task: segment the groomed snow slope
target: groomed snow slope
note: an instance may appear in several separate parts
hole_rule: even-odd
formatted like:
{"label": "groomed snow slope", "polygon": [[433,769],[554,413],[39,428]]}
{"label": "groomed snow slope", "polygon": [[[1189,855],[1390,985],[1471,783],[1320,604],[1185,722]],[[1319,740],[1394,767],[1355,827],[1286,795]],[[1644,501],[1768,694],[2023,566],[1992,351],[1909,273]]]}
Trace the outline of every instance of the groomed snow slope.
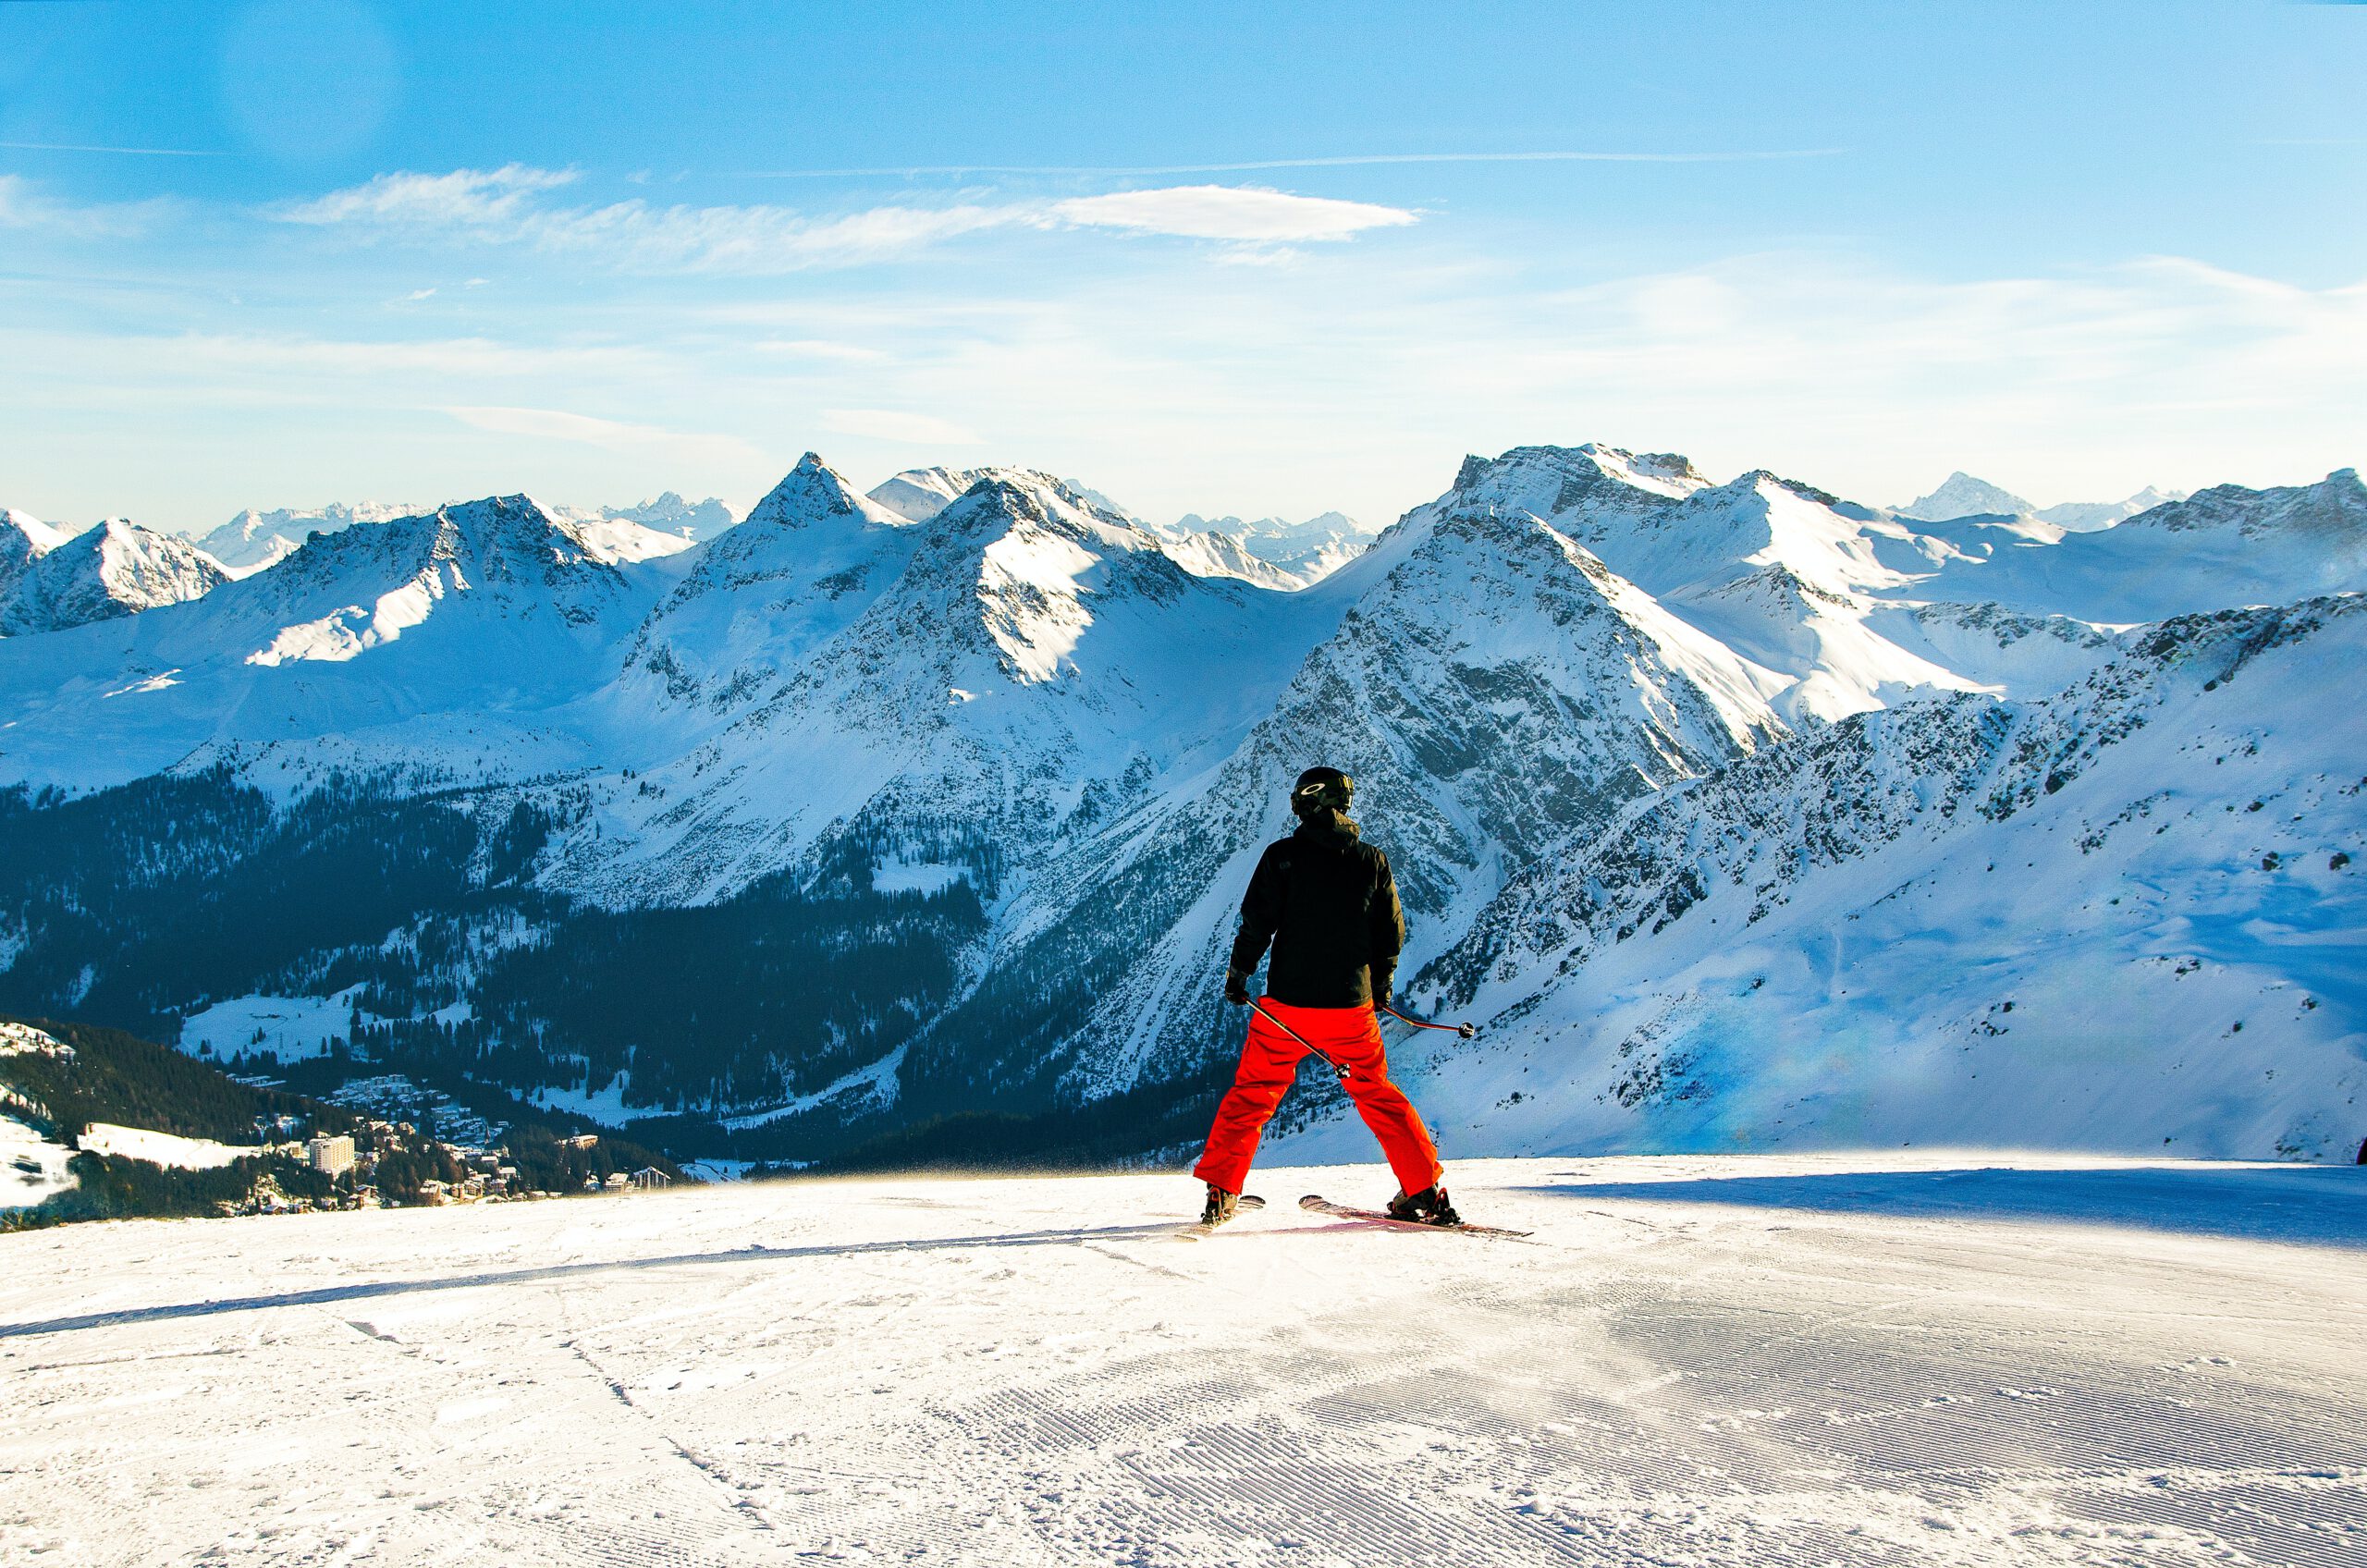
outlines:
{"label": "groomed snow slope", "polygon": [[2367,1477],[2356,1435],[2367,1380],[2367,1170],[1916,1157],[1502,1161],[1457,1168],[1467,1208],[1537,1231],[1524,1243],[1319,1221],[1289,1205],[1306,1188],[1370,1198],[1387,1179],[1380,1168],[1259,1173],[1276,1206],[1196,1244],[1169,1239],[1191,1186],[1180,1175],[767,1185],[524,1206],[100,1227],[0,1237],[0,1557],[13,1562],[749,1564],[818,1562],[1067,1564],[1925,1563],[2357,1562],[2367,1541]]}

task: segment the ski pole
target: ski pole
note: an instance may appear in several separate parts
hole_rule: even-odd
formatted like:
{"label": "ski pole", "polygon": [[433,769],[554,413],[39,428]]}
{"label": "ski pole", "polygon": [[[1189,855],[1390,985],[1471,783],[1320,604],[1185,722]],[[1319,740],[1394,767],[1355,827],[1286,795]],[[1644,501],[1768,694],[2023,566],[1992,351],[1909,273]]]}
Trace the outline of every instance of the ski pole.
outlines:
{"label": "ski pole", "polygon": [[1262,998],[1252,998],[1253,1009],[1311,1053],[1316,1055],[1332,1068],[1343,1082],[1350,1077],[1350,1069],[1331,1057],[1264,1007]]}
{"label": "ski pole", "polygon": [[1411,1018],[1382,1003],[1378,1010],[1414,1027],[1457,1033],[1462,1039],[1476,1038],[1476,1026],[1468,1022],[1452,1024],[1429,1023]]}

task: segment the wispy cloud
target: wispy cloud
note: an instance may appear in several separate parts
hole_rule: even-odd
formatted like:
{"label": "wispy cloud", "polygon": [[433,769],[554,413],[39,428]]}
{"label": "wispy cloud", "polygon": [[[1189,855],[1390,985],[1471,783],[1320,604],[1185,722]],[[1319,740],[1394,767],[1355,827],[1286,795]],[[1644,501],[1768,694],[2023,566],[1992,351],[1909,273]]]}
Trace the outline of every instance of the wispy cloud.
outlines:
{"label": "wispy cloud", "polygon": [[1679,164],[1779,161],[1840,156],[1846,148],[1751,151],[1658,152],[1650,151],[1543,151],[1356,154],[1155,165],[1110,166],[1078,165],[957,165],[734,171],[731,178],[787,179],[994,175],[1008,176],[1151,178],[1195,174],[1249,173],[1294,169],[1386,165],[1512,163],[1628,163]]}
{"label": "wispy cloud", "polygon": [[224,155],[218,151],[201,149],[161,148],[10,141],[0,141],[0,150],[38,151],[101,154],[173,157],[212,157]]}
{"label": "wispy cloud", "polygon": [[822,410],[822,426],[831,433],[869,439],[906,443],[968,446],[983,444],[983,437],[961,425],[929,415],[894,410],[856,409]]}
{"label": "wispy cloud", "polygon": [[889,204],[828,217],[773,204],[655,206],[638,198],[599,205],[557,205],[543,198],[577,179],[576,174],[512,164],[497,169],[381,175],[363,184],[276,210],[286,222],[443,241],[458,237],[594,257],[630,272],[764,275],[882,261],[911,254],[961,236],[996,229],[1110,229],[1245,244],[1338,240],[1368,229],[1414,224],[1418,215],[1404,209],[1246,187],[1207,185],[1163,188],[1053,202],[962,202],[946,205]]}
{"label": "wispy cloud", "polygon": [[127,203],[74,204],[51,198],[31,181],[16,175],[0,175],[0,229],[47,230],[69,238],[122,239],[141,236],[178,210],[178,202],[163,198]]}
{"label": "wispy cloud", "polygon": [[282,221],[323,227],[351,226],[378,233],[447,241],[458,235],[490,243],[523,243],[552,252],[590,253],[627,271],[769,274],[883,259],[967,232],[1025,221],[1023,212],[967,204],[931,208],[896,204],[820,220],[775,205],[655,206],[638,198],[599,205],[553,205],[540,198],[576,181],[579,175],[514,164],[489,170],[461,169],[444,174],[394,173],[276,211]]}
{"label": "wispy cloud", "polygon": [[736,463],[763,456],[751,443],[731,435],[681,432],[548,409],[511,407],[450,406],[441,411],[472,428],[497,434],[580,444],[608,449],[648,453],[683,461]]}
{"label": "wispy cloud", "polygon": [[1055,202],[1050,210],[1056,217],[1073,224],[1183,237],[1255,243],[1341,240],[1370,228],[1413,225],[1417,214],[1404,209],[1352,201],[1294,195],[1260,188],[1198,185],[1113,193]]}
{"label": "wispy cloud", "polygon": [[511,226],[527,217],[530,201],[538,193],[570,184],[579,178],[576,170],[544,170],[514,163],[491,170],[460,169],[439,175],[405,172],[380,175],[363,184],[276,209],[276,215],[288,222],[323,226],[358,222],[442,228]]}

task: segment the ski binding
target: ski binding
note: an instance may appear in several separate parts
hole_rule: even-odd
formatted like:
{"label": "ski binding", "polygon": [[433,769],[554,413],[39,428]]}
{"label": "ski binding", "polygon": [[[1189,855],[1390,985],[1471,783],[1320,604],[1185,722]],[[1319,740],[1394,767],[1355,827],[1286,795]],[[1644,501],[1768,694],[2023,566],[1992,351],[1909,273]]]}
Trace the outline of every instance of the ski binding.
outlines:
{"label": "ski binding", "polygon": [[[1196,1240],[1212,1234],[1224,1221],[1214,1222],[1194,1221],[1176,1231],[1177,1240]],[[1243,1194],[1238,1196],[1235,1215],[1265,1207],[1267,1203],[1262,1197],[1254,1194]]]}

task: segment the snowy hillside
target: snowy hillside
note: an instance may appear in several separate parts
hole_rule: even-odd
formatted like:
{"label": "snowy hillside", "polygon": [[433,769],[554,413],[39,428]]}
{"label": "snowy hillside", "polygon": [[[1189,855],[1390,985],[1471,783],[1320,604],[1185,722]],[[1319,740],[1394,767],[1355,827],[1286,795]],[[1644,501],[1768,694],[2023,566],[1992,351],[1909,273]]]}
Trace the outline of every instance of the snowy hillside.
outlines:
{"label": "snowy hillside", "polygon": [[1271,517],[1246,523],[1234,517],[1210,521],[1188,515],[1173,525],[1153,526],[1109,497],[1074,481],[1012,468],[988,467],[963,470],[931,468],[904,471],[872,489],[867,498],[910,521],[926,521],[981,481],[997,478],[1061,492],[1106,519],[1150,532],[1172,558],[1196,576],[1234,578],[1269,588],[1290,589],[1318,582],[1368,545],[1370,534],[1339,513],[1331,512],[1296,525]]}
{"label": "snowy hillside", "polygon": [[[421,744],[433,739],[448,753],[521,708],[530,714],[595,684],[608,662],[606,649],[632,628],[655,593],[655,582],[629,575],[579,532],[517,496],[318,536],[274,567],[184,603],[0,643],[0,678],[13,691],[43,693],[11,728],[6,757],[18,780],[106,784],[163,771],[204,750],[232,753],[295,740],[335,741],[337,751],[374,735],[386,756],[435,765],[445,757]],[[452,716],[435,734],[383,731],[425,713]]]}
{"label": "snowy hillside", "polygon": [[68,535],[19,509],[0,508],[0,596],[11,593],[17,581],[33,561],[60,546]]}
{"label": "snowy hillside", "polygon": [[1912,521],[1941,521],[1975,515],[2013,516],[2032,514],[2035,504],[2000,487],[1958,470],[1933,491],[1895,509],[1896,516]]}
{"label": "snowy hillside", "polygon": [[[1355,775],[1366,830],[1396,862],[1424,1002],[1496,1020],[1476,1050],[1403,1049],[1478,1148],[1835,1144],[1936,1136],[2315,1158],[2357,1144],[2367,1002],[2343,974],[2365,737],[2339,697],[2367,578],[2367,494],[2352,470],[2289,488],[2218,487],[2083,533],[2029,516],[1906,519],[1760,470],[1718,483],[1680,456],[1585,445],[1467,458],[1447,490],[1307,586],[1255,551],[1257,533],[1152,528],[1079,484],[1023,469],[910,470],[864,496],[809,453],[742,522],[696,541],[619,517],[586,521],[513,496],[342,530],[194,601],[0,645],[1,909],[0,1005],[175,1032],[184,1019],[318,1012],[400,1070],[595,1114],[679,1155],[776,1159],[1139,1156],[1188,1143],[1242,1027],[1216,993],[1233,910],[1256,851],[1286,826],[1282,784],[1318,759]],[[1301,1137],[1362,1136],[1310,1109]]]}
{"label": "snowy hillside", "polygon": [[1209,521],[1189,513],[1165,532],[1180,538],[1208,534],[1235,544],[1240,550],[1303,583],[1318,582],[1360,554],[1371,542],[1372,533],[1335,510],[1295,523],[1273,516],[1248,521],[1230,516]]}
{"label": "snowy hillside", "polygon": [[2209,1155],[2238,1147],[2312,1159],[2348,1158],[2367,1128],[2357,948],[2367,896],[2346,847],[2367,842],[2367,721],[2324,712],[2324,684],[2367,652],[2367,600],[2349,598],[2168,623],[2072,689],[2027,704],[1965,695],[1861,717],[1760,753],[1649,803],[1613,839],[1517,881],[1417,986],[1453,1012],[1500,1017],[1499,1044],[1431,1067],[1437,1097],[1519,1145],[1740,1148],[1784,1142],[1804,1125],[1841,1138],[1895,1129],[1919,1142],[2005,1137]]}
{"label": "snowy hillside", "polygon": [[412,505],[363,502],[352,504],[334,503],[316,508],[247,508],[196,540],[198,545],[235,570],[251,571],[271,565],[300,546],[311,533],[335,533],[359,522],[380,522],[423,513],[433,508]]}
{"label": "snowy hillside", "polygon": [[[1073,1080],[1105,1092],[1191,1062],[1231,1025],[1216,997],[1239,888],[1262,845],[1288,827],[1282,791],[1312,754],[1306,737],[1323,737],[1321,753],[1390,807],[1384,830],[1415,929],[1413,955],[1469,919],[1511,873],[1607,824],[1625,802],[1744,753],[1781,729],[1760,694],[1777,681],[1675,620],[1581,549],[1540,524],[1441,507],[1417,512],[1363,558],[1313,594],[1348,601],[1339,631],[1309,654],[1272,710],[1214,771],[1104,832],[1042,896],[1067,904],[1004,961],[1014,974],[1052,967],[1039,953],[1143,955],[1098,990],[1089,1012],[1050,1011],[1044,1027],[1074,1032]],[[1009,1011],[1017,1004],[990,978],[975,1005]],[[1006,1015],[1002,1039],[1026,1049]]]}
{"label": "snowy hillside", "polygon": [[2165,492],[2151,486],[2116,502],[2070,502],[2042,508],[2008,491],[1959,471],[1929,495],[1894,509],[1891,515],[1912,521],[1944,522],[1978,516],[1993,520],[2030,517],[2070,533],[2099,531],[2154,508],[2187,498],[2184,491]]}
{"label": "snowy hillside", "polygon": [[2013,1565],[2348,1563],[2367,1522],[2355,1422],[2367,1395],[2367,1170],[1891,1152],[1874,1156],[1492,1161],[1457,1167],[1465,1207],[1535,1235],[1503,1243],[1328,1221],[1291,1207],[1301,1191],[1381,1196],[1379,1167],[1262,1171],[1272,1207],[1193,1245],[1168,1239],[1193,1194],[1180,1175],[766,1183],[597,1200],[88,1229],[72,1238],[0,1234],[0,1556],[12,1562],[440,1561],[544,1565],[851,1562],[1346,1568],[1539,1562]]}
{"label": "snowy hillside", "polygon": [[2228,484],[2202,491],[2183,501],[2159,507],[2103,531],[2058,536],[2039,524],[2023,527],[1980,522],[1941,526],[1951,553],[1916,590],[1922,596],[1963,602],[1987,601],[2030,613],[2067,615],[2096,622],[2134,623],[2243,605],[2278,605],[2330,592],[2355,591],[2367,582],[2367,488],[2355,470],[2344,469],[2313,484],[2252,490]]}
{"label": "snowy hillside", "polygon": [[[1294,597],[1187,573],[1145,530],[1098,509],[1049,476],[994,470],[954,503],[912,524],[859,497],[811,454],[747,522],[714,544],[645,627],[642,668],[674,681],[668,697],[746,711],[678,760],[649,767],[646,790],[619,807],[635,848],[573,876],[627,876],[635,895],[729,890],[791,862],[825,834],[855,833],[889,862],[930,865],[932,881],[970,875],[914,840],[905,802],[926,802],[927,838],[997,845],[997,858],[1017,871],[1053,849],[1060,823],[1126,778],[1155,776],[1234,739],[1264,712],[1283,678],[1285,651],[1316,636],[1314,616]],[[705,630],[687,653],[673,633],[695,621]]]}
{"label": "snowy hillside", "polygon": [[[435,508],[416,504],[333,503],[315,508],[246,509],[196,541],[200,546],[234,571],[250,572],[267,567],[300,547],[312,533],[333,533],[361,523],[379,523],[427,513]],[[669,490],[655,499],[632,506],[588,508],[546,508],[552,514],[583,526],[588,537],[611,537],[616,550],[632,559],[677,551],[730,527],[735,520],[729,507],[715,497],[693,504]]]}
{"label": "snowy hillside", "polygon": [[2164,491],[2149,486],[2117,502],[2065,503],[2038,509],[2037,519],[2071,532],[2091,532],[2105,528],[2154,508],[2188,498],[2186,491]]}
{"label": "snowy hillside", "polygon": [[639,629],[625,664],[630,680],[621,696],[637,708],[697,704],[718,712],[758,691],[840,630],[897,577],[920,533],[904,518],[856,494],[812,452],[739,525],[709,542]]}
{"label": "snowy hillside", "polygon": [[133,615],[142,610],[199,598],[231,577],[220,562],[178,535],[158,533],[123,519],[111,519],[81,533],[61,540],[22,514],[10,512],[0,541],[0,635],[15,638]]}

